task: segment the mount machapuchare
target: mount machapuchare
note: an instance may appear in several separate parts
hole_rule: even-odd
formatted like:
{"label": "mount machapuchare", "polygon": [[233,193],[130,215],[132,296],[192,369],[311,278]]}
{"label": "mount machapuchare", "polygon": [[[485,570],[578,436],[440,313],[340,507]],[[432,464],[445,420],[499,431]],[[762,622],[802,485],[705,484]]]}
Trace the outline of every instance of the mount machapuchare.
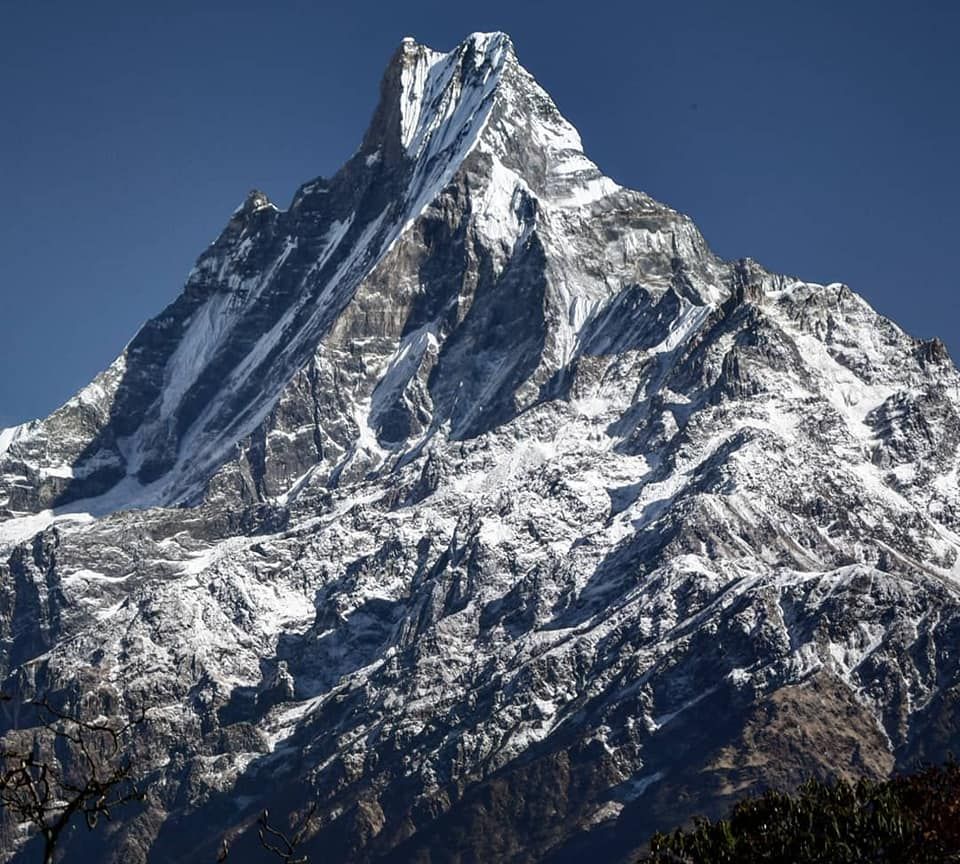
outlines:
{"label": "mount machapuchare", "polygon": [[[285,211],[254,191],[199,259],[178,299],[144,326],[107,370],[50,417],[0,432],[0,624],[3,691],[97,716],[150,708],[132,748],[150,797],[107,828],[68,837],[67,861],[213,863],[223,834],[231,836],[230,862],[258,861],[254,820],[265,806],[276,822],[316,804],[304,850],[319,862],[422,862],[628,860],[649,834],[765,786],[790,787],[809,775],[876,777],[959,748],[960,626],[960,378],[940,342],[913,340],[842,284],[817,285],[715,257],[690,219],[603,176],[583,153],[579,136],[517,59],[505,34],[475,34],[447,55],[405,39],[388,66],[370,131],[339,174],[302,185]],[[5,860],[29,860],[23,832],[5,825]]]}

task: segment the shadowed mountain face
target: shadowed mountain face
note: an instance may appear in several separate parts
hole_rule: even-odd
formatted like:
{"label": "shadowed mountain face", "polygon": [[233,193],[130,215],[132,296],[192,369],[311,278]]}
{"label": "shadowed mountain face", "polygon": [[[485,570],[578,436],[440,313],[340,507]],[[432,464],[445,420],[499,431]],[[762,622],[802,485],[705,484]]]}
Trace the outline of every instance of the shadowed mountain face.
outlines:
{"label": "shadowed mountain face", "polygon": [[[388,65],[373,121],[357,152],[335,177],[307,182],[284,211],[253,191],[197,262],[179,299],[142,328],[111,367],[49,418],[0,432],[0,670],[6,691],[96,713],[152,707],[135,749],[152,797],[114,830],[71,838],[70,861],[213,861],[223,833],[233,836],[232,861],[256,860],[250,823],[264,806],[277,816],[318,804],[306,849],[320,860],[568,862],[589,854],[626,859],[647,835],[762,786],[793,786],[808,773],[874,776],[957,749],[957,735],[960,377],[940,343],[913,340],[842,285],[816,285],[714,257],[689,219],[604,177],[583,154],[579,137],[498,34],[475,34],[447,55],[406,40]],[[26,860],[33,851],[8,824],[0,837],[7,859]]]}

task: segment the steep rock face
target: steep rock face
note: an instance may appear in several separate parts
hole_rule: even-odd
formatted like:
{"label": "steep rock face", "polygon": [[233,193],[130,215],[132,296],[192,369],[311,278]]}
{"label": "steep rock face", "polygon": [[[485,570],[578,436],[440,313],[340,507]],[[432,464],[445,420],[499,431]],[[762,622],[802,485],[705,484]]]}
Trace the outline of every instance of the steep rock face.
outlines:
{"label": "steep rock face", "polygon": [[940,343],[913,340],[842,285],[816,285],[714,257],[689,219],[604,177],[583,154],[579,137],[517,59],[504,34],[475,34],[448,55],[405,40],[389,65],[373,121],[358,151],[334,178],[306,183],[285,212],[254,191],[194,267],[181,297],[138,333],[112,367],[49,418],[0,433],[0,629],[5,690],[81,704],[152,707],[137,753],[153,785],[149,806],[84,853],[96,861],[213,861],[221,832],[234,832],[237,861],[254,853],[247,826],[264,805],[281,814],[318,801],[311,844],[325,859],[357,861],[571,861],[586,850],[627,857],[649,831],[710,811],[760,784],[794,785],[806,772],[881,775],[920,756],[935,758],[955,745],[958,615],[958,375]]}

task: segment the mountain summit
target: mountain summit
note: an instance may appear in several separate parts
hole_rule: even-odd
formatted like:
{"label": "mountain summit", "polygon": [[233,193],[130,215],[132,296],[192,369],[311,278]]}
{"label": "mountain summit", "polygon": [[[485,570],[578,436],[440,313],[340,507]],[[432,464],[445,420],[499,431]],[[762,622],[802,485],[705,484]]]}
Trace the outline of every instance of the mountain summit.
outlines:
{"label": "mountain summit", "polygon": [[[306,182],[284,211],[253,190],[192,269],[181,296],[140,330],[108,370],[48,418],[0,432],[0,608],[4,691],[109,715],[146,704],[152,711],[136,752],[153,790],[145,811],[69,854],[92,861],[213,861],[223,832],[235,837],[231,859],[256,860],[249,825],[261,809],[294,814],[316,801],[308,848],[326,860],[563,862],[589,853],[626,861],[648,835],[758,787],[794,785],[809,774],[877,776],[957,748],[960,379],[941,342],[913,340],[842,284],[818,285],[716,257],[688,217],[606,178],[584,154],[579,135],[518,60],[508,36],[475,33],[447,55],[404,39],[386,69],[372,122],[358,150],[335,176]],[[23,838],[8,832],[3,848],[14,857]]]}
{"label": "mountain summit", "polygon": [[[578,211],[618,190],[583,156],[579,137],[517,60],[505,34],[476,34],[446,56],[406,39],[394,56],[382,81],[380,102],[361,148],[333,179],[317,179],[299,189],[288,211],[280,211],[259,191],[252,192],[191,272],[182,296],[140,330],[114,365],[49,420],[10,431],[1,491],[11,511],[34,512],[93,498],[87,509],[198,502],[214,471],[234,456],[237,442],[255,433],[293,378],[317,357],[320,344],[340,344],[345,326],[358,338],[391,339],[445,328],[444,316],[462,317],[471,303],[445,273],[411,287],[399,275],[403,254],[429,258],[424,228],[442,218],[437,205],[457,187],[469,198],[476,230],[491,241],[490,254],[503,261],[535,254],[545,234],[526,235],[541,208]],[[403,441],[403,405],[376,404],[380,443]],[[370,417],[353,417],[347,434],[320,433],[341,456],[354,447]],[[452,405],[444,403],[432,426],[455,419],[471,425]],[[532,247],[512,255],[516,242]],[[516,318],[523,304],[510,301]]]}

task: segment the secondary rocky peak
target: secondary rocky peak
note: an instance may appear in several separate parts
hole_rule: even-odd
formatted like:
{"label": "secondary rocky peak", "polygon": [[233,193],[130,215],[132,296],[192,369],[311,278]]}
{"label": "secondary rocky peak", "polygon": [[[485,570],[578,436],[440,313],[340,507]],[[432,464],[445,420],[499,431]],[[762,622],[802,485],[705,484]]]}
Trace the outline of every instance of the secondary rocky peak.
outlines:
{"label": "secondary rocky peak", "polygon": [[254,187],[247,195],[240,209],[246,212],[254,212],[267,207],[273,206],[268,197],[264,192]]}
{"label": "secondary rocky peak", "polygon": [[[233,212],[229,222],[220,240],[233,239],[247,230],[251,222],[262,217],[264,211],[270,211],[277,212],[277,208],[263,191],[255,188],[249,191],[244,200]],[[261,217],[256,216],[261,213]]]}

